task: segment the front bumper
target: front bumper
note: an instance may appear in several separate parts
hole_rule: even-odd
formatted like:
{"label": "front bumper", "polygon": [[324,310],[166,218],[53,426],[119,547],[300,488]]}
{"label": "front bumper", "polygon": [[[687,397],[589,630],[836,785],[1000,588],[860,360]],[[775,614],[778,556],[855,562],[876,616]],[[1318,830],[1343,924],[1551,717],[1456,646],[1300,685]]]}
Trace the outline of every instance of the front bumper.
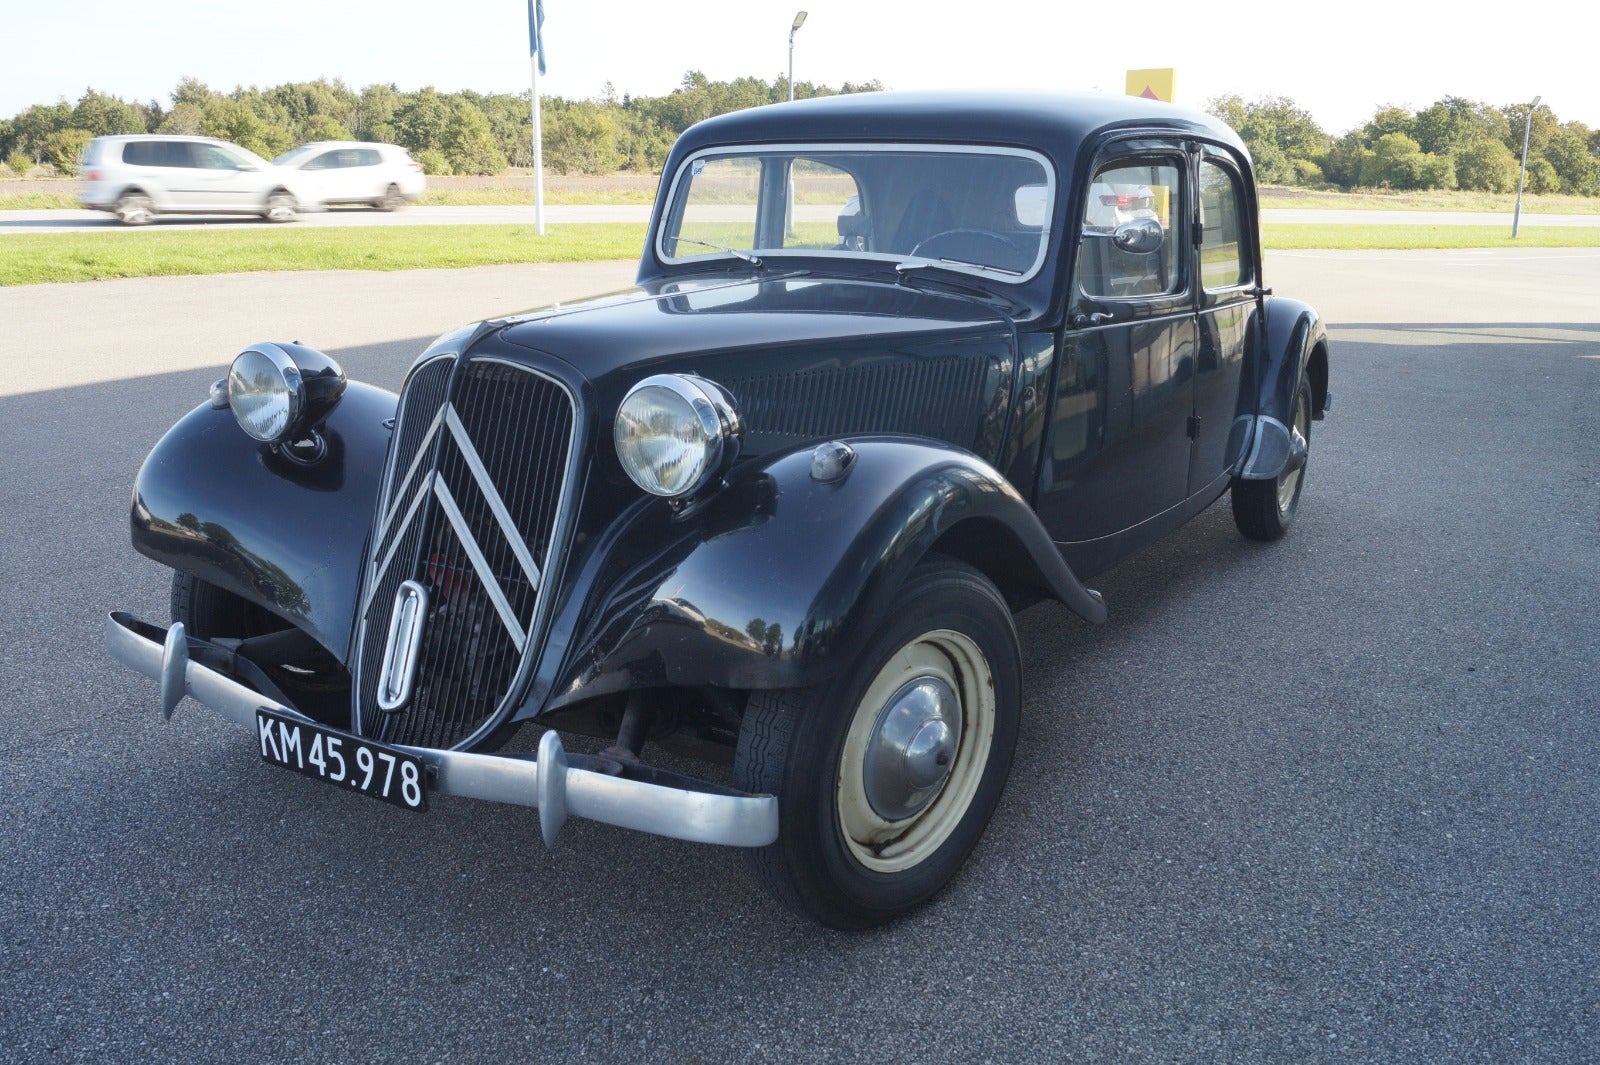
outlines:
{"label": "front bumper", "polygon": [[[752,847],[773,843],[778,833],[777,798],[769,795],[753,795],[657,770],[639,770],[651,779],[634,779],[613,773],[620,767],[608,760],[566,754],[557,732],[545,732],[536,756],[403,747],[430,767],[428,790],[437,794],[537,807],[546,844],[553,847],[567,816],[578,816],[648,833],[696,842]],[[253,731],[256,708],[317,724],[299,711],[266,697],[221,672],[194,660],[190,652],[218,648],[187,636],[181,623],[164,630],[123,612],[111,612],[105,628],[107,649],[117,661],[160,682],[162,707],[167,717],[186,694],[231,721]]]}

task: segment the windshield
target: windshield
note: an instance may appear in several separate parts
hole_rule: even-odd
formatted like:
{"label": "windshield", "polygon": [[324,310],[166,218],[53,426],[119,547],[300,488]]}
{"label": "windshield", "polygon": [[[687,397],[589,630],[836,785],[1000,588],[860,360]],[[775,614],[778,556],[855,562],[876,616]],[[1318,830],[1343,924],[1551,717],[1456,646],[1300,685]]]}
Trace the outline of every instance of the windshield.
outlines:
{"label": "windshield", "polygon": [[1043,157],[1019,150],[897,145],[763,148],[706,152],[687,160],[676,176],[666,221],[658,237],[658,250],[664,261],[681,262],[736,253],[827,255],[925,262],[1016,283],[1032,277],[1043,260],[1054,196],[1054,176]]}
{"label": "windshield", "polygon": [[317,150],[318,145],[305,145],[293,149],[273,159],[273,164],[279,166],[290,165],[311,152]]}

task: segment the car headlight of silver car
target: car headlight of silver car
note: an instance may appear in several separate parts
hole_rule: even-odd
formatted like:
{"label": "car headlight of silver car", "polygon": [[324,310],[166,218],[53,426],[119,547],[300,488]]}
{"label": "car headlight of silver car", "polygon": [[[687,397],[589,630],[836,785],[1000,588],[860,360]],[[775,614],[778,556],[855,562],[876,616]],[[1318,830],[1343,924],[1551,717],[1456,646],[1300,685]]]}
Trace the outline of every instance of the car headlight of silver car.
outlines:
{"label": "car headlight of silver car", "polygon": [[676,499],[694,494],[731,463],[738,453],[741,429],[730,395],[717,384],[691,375],[665,374],[648,377],[632,387],[619,407],[614,426],[614,441],[623,469],[639,487],[656,496]]}
{"label": "car headlight of silver car", "polygon": [[264,342],[249,346],[234,359],[227,378],[227,401],[240,427],[254,439],[273,445],[293,442],[307,435],[327,416],[342,395],[346,382],[344,373],[332,359],[317,350],[302,345]]}

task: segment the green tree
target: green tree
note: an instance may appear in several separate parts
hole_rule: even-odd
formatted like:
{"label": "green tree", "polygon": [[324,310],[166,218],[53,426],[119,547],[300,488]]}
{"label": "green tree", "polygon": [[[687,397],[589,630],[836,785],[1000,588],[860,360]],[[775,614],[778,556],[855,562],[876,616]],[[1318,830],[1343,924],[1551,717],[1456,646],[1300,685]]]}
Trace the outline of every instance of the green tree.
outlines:
{"label": "green tree", "polygon": [[507,168],[507,161],[495,141],[487,120],[480,109],[466,100],[455,100],[451,107],[449,120],[444,132],[444,151],[454,172],[460,174],[489,175],[498,174]]}
{"label": "green tree", "polygon": [[70,121],[72,128],[88,131],[93,136],[143,133],[147,131],[145,124],[131,106],[116,98],[88,89],[74,107]]}
{"label": "green tree", "polygon": [[72,106],[63,100],[51,105],[34,105],[16,115],[12,121],[15,150],[25,151],[36,164],[44,160],[46,142],[51,135],[70,126]]}
{"label": "green tree", "polygon": [[1553,133],[1546,142],[1543,153],[1557,173],[1565,190],[1582,195],[1600,195],[1600,163],[1588,149],[1587,127],[1575,122],[1565,125]]}
{"label": "green tree", "polygon": [[86,130],[69,128],[55,132],[47,136],[43,152],[44,161],[53,167],[58,174],[67,175],[75,172],[78,159],[94,135]]}
{"label": "green tree", "polygon": [[545,117],[544,134],[545,163],[560,173],[604,174],[616,170],[625,159],[617,145],[616,124],[604,106],[586,102],[579,102],[552,109]]}
{"label": "green tree", "polygon": [[159,125],[157,132],[191,136],[200,135],[205,121],[205,114],[203,108],[191,102],[177,103]]}
{"label": "green tree", "polygon": [[303,124],[301,143],[321,141],[346,141],[354,139],[353,135],[329,114],[314,114]]}
{"label": "green tree", "polygon": [[1386,104],[1378,107],[1373,118],[1362,128],[1360,140],[1363,145],[1370,145],[1382,136],[1392,133],[1401,133],[1416,140],[1416,116],[1408,109],[1394,104]]}
{"label": "green tree", "polygon": [[422,149],[414,154],[415,160],[423,166],[424,173],[428,175],[451,175],[453,172],[448,160],[444,153],[436,149]]}
{"label": "green tree", "polygon": [[287,130],[264,121],[244,100],[220,97],[212,100],[205,109],[201,124],[202,134],[232,142],[269,160],[288,149],[293,141]]}
{"label": "green tree", "polygon": [[373,84],[360,91],[353,128],[358,139],[381,142],[392,142],[400,139],[391,121],[401,102],[398,92],[392,84]]}
{"label": "green tree", "polygon": [[1509,192],[1515,188],[1519,168],[1517,159],[1501,141],[1483,137],[1472,142],[1455,156],[1458,184],[1462,189],[1497,192]]}
{"label": "green tree", "polygon": [[1541,194],[1559,192],[1562,186],[1561,180],[1553,165],[1543,158],[1534,158],[1529,161],[1527,173],[1527,189],[1532,192]]}
{"label": "green tree", "polygon": [[431,148],[446,151],[446,131],[453,117],[449,101],[432,86],[428,86],[408,98],[395,109],[392,122],[400,143],[414,152]]}

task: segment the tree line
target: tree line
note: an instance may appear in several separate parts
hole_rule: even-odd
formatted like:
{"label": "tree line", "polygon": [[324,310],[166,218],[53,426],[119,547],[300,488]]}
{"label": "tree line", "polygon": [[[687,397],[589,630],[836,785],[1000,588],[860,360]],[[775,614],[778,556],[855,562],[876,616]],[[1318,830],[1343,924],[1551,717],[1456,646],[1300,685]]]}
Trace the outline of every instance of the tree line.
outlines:
{"label": "tree line", "polygon": [[[432,174],[498,174],[510,166],[532,165],[530,94],[443,93],[432,87],[402,93],[392,84],[374,84],[357,91],[338,80],[289,83],[266,89],[241,87],[225,93],[185,77],[171,94],[169,107],[156,100],[130,102],[89,88],[77,101],[35,105],[0,123],[0,158],[19,175],[40,164],[71,174],[83,148],[94,136],[145,133],[204,135],[229,141],[270,159],[302,143],[331,140],[360,140],[401,144]],[[557,173],[605,174],[620,170],[659,172],[677,135],[696,121],[719,114],[788,99],[788,79],[713,81],[693,70],[666,96],[617,96],[609,84],[600,100],[542,99],[544,165]],[[833,86],[796,82],[796,98],[881,90],[879,81]]]}
{"label": "tree line", "polygon": [[[299,144],[323,140],[366,140],[405,146],[430,174],[492,174],[532,163],[530,94],[443,93],[432,87],[406,93],[387,83],[355,90],[334,79],[222,92],[185,77],[171,94],[171,103],[126,101],[89,88],[77,101],[35,105],[0,123],[0,157],[18,174],[43,163],[70,174],[86,141],[97,135],[156,132],[218,136],[270,159]],[[1209,100],[1205,109],[1233,126],[1250,146],[1261,183],[1319,188],[1460,189],[1503,192],[1515,189],[1528,104],[1500,106],[1449,95],[1420,111],[1381,105],[1366,124],[1335,138],[1287,96],[1267,96],[1249,102],[1229,94]],[[690,125],[710,116],[787,99],[787,78],[714,81],[690,70],[677,88],[662,96],[618,96],[609,84],[599,100],[545,98],[542,103],[544,162],[555,173],[659,172],[675,138]],[[1527,181],[1530,191],[1600,195],[1600,132],[1578,121],[1561,122],[1548,104],[1532,110]],[[797,82],[796,98],[880,90],[879,81],[831,86]]]}
{"label": "tree line", "polygon": [[1527,188],[1536,193],[1563,192],[1589,196],[1600,195],[1600,132],[1579,121],[1561,122],[1549,105],[1539,104],[1530,115],[1527,103],[1497,106],[1450,95],[1417,112],[1395,105],[1380,105],[1369,122],[1338,137],[1331,136],[1288,97],[1269,96],[1247,103],[1235,94],[1209,100],[1206,109],[1235,128],[1251,149],[1260,183],[1318,188],[1445,189],[1509,192],[1517,187],[1525,124],[1529,124]]}

